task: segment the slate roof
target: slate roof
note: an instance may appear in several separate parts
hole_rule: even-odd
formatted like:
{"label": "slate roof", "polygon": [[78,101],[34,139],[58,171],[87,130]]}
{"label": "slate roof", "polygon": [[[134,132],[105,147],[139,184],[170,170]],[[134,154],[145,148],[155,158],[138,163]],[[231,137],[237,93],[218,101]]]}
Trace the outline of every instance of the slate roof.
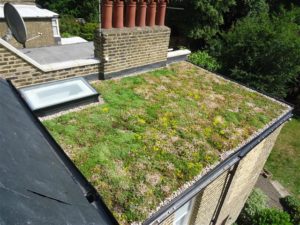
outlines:
{"label": "slate roof", "polygon": [[75,166],[70,163],[62,151],[47,132],[43,128],[43,127],[20,98],[15,89],[11,87],[7,81],[0,79],[0,186],[0,225],[23,224],[49,224],[53,225],[72,224],[116,224],[115,220],[107,210],[105,206],[98,201],[94,202],[95,207],[88,201],[84,194],[90,186],[88,183],[84,183],[84,178],[77,170]]}

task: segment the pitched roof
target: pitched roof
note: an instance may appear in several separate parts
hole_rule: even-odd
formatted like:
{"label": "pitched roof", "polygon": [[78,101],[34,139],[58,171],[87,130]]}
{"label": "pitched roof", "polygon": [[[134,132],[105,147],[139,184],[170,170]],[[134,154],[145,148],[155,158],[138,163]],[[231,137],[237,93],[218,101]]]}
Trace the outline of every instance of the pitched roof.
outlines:
{"label": "pitched roof", "polygon": [[89,184],[84,184],[84,179],[82,180],[81,174],[76,172],[76,166],[73,167],[64,156],[61,149],[52,141],[51,136],[47,133],[22,101],[15,90],[11,87],[7,81],[0,79],[0,175],[0,224],[89,224],[115,224],[115,221],[107,211],[105,206],[96,201],[98,208],[91,205],[84,194]]}

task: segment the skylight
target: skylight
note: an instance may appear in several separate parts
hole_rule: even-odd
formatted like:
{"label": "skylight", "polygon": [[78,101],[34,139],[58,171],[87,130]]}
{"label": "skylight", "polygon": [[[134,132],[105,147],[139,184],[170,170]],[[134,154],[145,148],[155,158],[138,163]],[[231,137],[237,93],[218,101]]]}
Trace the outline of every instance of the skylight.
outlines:
{"label": "skylight", "polygon": [[93,89],[87,81],[83,78],[75,78],[71,79],[53,82],[45,84],[37,85],[20,89],[22,95],[32,110],[41,114],[47,114],[54,111],[57,111],[63,108],[69,107],[73,104],[79,105],[77,104],[79,103],[94,102],[98,99],[98,95],[97,91]]}

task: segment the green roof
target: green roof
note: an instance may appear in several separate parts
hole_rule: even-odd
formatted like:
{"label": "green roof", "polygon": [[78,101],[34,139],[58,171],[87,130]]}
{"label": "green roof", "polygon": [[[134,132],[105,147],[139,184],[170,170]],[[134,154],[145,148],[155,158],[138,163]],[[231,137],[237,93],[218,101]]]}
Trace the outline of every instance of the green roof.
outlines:
{"label": "green roof", "polygon": [[245,143],[248,139],[277,118],[287,110],[287,106],[186,62],[182,62],[170,65],[166,68],[126,78],[94,82],[94,87],[101,93],[104,103],[78,112],[74,112],[43,122],[46,126],[81,171],[96,188],[109,208],[121,224],[129,224],[133,222],[141,222],[148,218],[149,214],[157,209],[161,203],[188,182],[199,176],[204,168],[218,162],[222,153],[232,150]]}

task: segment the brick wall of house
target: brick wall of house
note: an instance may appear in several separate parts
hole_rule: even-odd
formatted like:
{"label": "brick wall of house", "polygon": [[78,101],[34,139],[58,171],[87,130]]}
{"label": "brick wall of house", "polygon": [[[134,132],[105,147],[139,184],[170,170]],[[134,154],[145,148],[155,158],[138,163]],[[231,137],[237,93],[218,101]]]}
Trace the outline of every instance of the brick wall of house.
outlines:
{"label": "brick wall of house", "polygon": [[113,77],[116,72],[118,72],[130,69],[157,63],[166,63],[167,59],[167,54],[170,36],[170,29],[164,26],[158,26],[154,27],[134,28],[112,29],[104,29],[97,31],[95,39],[95,56],[99,58],[103,62],[100,69],[100,73],[104,79]]}
{"label": "brick wall of house", "polygon": [[[193,206],[189,221],[189,225],[210,225],[212,219],[215,213],[216,208],[222,195],[222,193],[226,186],[227,182],[229,179],[229,171],[230,170],[226,171],[221,175],[213,182],[201,191],[192,201]],[[175,219],[174,214],[173,214],[160,224],[163,225],[173,225]]]}
{"label": "brick wall of house", "polygon": [[[205,188],[195,197],[189,225],[230,225],[235,222],[238,216],[253,188],[259,176],[281,130],[282,126],[281,126],[268,137],[261,142],[236,165],[224,173],[216,179]],[[162,225],[173,225],[175,213],[160,224]],[[221,209],[218,215],[217,210],[219,206]],[[224,199],[223,205],[221,199]],[[212,220],[217,219],[217,222]],[[233,175],[232,179],[229,177]],[[226,191],[224,190],[229,187]]]}
{"label": "brick wall of house", "polygon": [[[39,19],[24,19],[27,28],[28,34],[28,39],[37,36],[39,32],[43,35],[39,37],[26,43],[26,47],[30,48],[37,47],[56,45],[55,39],[53,35],[52,24],[51,18],[47,18],[43,19],[41,18],[37,18]],[[6,34],[7,30],[7,26],[6,22],[2,19],[1,21],[0,19],[0,36],[2,37]],[[22,45],[17,42],[13,37],[9,42],[12,45],[17,48],[22,48]]]}
{"label": "brick wall of house", "polygon": [[[282,126],[275,131],[266,139],[265,139],[258,145],[244,158],[240,162],[238,166],[229,190],[225,200],[218,220],[217,225],[231,225],[237,218],[246,201],[255,185],[269,155],[281,130]],[[224,222],[228,216],[227,222],[222,223]]]}
{"label": "brick wall of house", "polygon": [[197,200],[199,201],[198,206],[198,208],[194,208],[195,219],[194,220],[192,224],[203,225],[209,225],[211,221],[214,216],[216,210],[216,206],[217,206],[222,195],[223,190],[226,188],[227,181],[229,180],[229,171],[226,171],[220,176],[212,183],[204,189],[202,193],[199,195]]}
{"label": "brick wall of house", "polygon": [[18,87],[24,86],[56,80],[65,79],[70,77],[91,75],[92,74],[98,74],[99,70],[99,64],[75,67],[69,69],[65,69],[48,72],[43,72],[6,48],[0,44],[0,77],[5,78],[11,79],[14,84]]}

